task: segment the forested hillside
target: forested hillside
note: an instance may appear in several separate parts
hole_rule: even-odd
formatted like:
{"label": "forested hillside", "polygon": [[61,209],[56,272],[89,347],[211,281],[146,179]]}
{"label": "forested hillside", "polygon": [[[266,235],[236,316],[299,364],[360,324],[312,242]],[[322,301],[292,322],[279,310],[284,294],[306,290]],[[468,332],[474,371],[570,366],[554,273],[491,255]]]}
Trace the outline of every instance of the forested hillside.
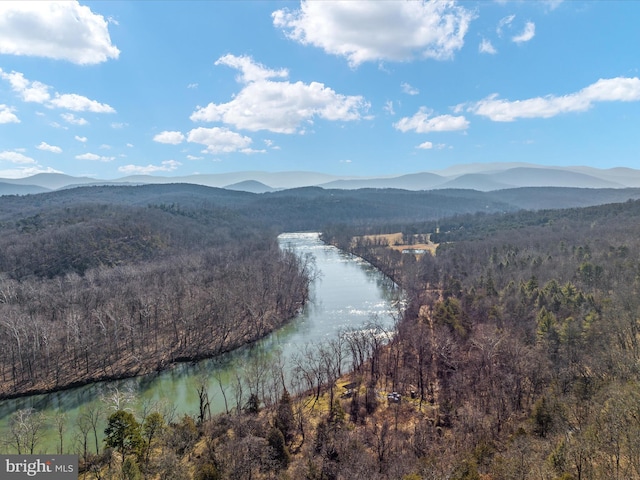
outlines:
{"label": "forested hillside", "polygon": [[256,340],[295,315],[307,299],[310,267],[305,260],[278,248],[275,232],[216,205],[184,206],[161,203],[144,207],[121,204],[111,205],[91,196],[89,191],[86,198],[53,194],[51,200],[33,196],[4,200],[0,225],[0,397],[61,388],[100,379],[124,377],[159,370],[178,360],[212,356]]}
{"label": "forested hillside", "polygon": [[621,479],[640,478],[639,443],[640,388],[638,382],[640,327],[640,202],[630,202],[578,209],[460,217],[439,222],[441,233],[435,236],[440,243],[436,256],[424,255],[418,262],[413,255],[404,255],[379,245],[356,245],[354,251],[392,273],[409,291],[411,302],[393,343],[383,370],[400,392],[416,391],[421,404],[411,414],[415,426],[410,435],[390,431],[388,441],[391,450],[404,458],[405,475],[415,474],[417,478],[478,478]]}

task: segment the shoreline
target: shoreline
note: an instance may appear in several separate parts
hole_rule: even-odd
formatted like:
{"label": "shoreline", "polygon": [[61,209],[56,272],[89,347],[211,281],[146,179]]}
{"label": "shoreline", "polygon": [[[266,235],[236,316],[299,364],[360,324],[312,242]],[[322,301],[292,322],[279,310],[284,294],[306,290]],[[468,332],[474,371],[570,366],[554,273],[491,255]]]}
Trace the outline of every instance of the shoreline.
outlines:
{"label": "shoreline", "polygon": [[89,385],[154,375],[168,371],[182,364],[195,363],[205,360],[213,359],[250,346],[265,338],[277,330],[283,327],[297,317],[303,310],[307,302],[306,298],[294,315],[279,322],[260,336],[221,350],[215,353],[197,353],[193,355],[178,355],[173,359],[164,361],[160,359],[155,361],[155,366],[151,363],[146,367],[139,365],[139,370],[93,376],[60,385],[56,385],[51,388],[36,388],[6,393],[0,393],[0,403],[6,400],[13,400],[40,395],[44,395],[71,390]]}

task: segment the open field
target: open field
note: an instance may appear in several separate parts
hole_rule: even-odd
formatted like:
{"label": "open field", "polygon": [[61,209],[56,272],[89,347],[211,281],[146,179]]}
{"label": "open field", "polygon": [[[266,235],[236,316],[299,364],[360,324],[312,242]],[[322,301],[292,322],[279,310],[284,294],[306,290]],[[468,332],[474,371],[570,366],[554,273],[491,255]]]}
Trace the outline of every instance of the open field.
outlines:
{"label": "open field", "polygon": [[354,237],[353,242],[354,245],[359,242],[370,245],[376,244],[385,246],[390,249],[400,251],[409,250],[426,251],[435,256],[435,254],[438,244],[431,242],[429,233],[419,234],[413,235],[411,243],[406,243],[403,235],[400,231],[396,233],[387,234],[367,235]]}

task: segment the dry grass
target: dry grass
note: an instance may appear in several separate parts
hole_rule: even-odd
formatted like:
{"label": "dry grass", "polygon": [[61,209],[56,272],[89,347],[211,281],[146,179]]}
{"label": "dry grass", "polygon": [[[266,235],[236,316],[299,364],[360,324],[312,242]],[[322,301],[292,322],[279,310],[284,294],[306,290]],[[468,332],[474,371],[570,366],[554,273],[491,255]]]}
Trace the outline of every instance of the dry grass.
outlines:
{"label": "dry grass", "polygon": [[[414,236],[416,237],[425,237],[428,239],[426,243],[419,243],[407,244],[403,243],[403,234],[399,232],[398,233],[370,235],[355,237],[352,242],[354,247],[358,241],[370,244],[376,244],[385,246],[390,249],[398,251],[411,250],[423,250],[428,252],[432,255],[435,255],[438,244],[434,243],[429,240],[430,234],[424,234]],[[415,255],[421,255],[421,252]]]}

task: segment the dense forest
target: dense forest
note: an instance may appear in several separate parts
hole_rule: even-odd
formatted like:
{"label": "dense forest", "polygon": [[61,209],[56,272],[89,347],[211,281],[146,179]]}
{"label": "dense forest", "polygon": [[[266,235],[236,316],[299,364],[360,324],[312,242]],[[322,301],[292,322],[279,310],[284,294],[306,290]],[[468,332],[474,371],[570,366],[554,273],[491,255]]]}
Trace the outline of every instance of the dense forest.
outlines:
{"label": "dense forest", "polygon": [[[223,349],[222,340],[248,341],[223,320],[245,318],[250,326],[269,320],[280,305],[279,322],[301,305],[289,289],[296,284],[303,300],[312,266],[277,248],[274,230],[264,226],[272,220],[278,229],[314,222],[323,226],[323,239],[368,260],[396,280],[406,292],[407,302],[391,340],[373,326],[365,331],[348,332],[316,351],[302,353],[293,367],[298,381],[286,385],[277,358],[245,368],[247,391],[238,388],[223,414],[211,415],[203,388],[199,412],[177,418],[167,402],[128,409],[124,398],[113,398],[114,412],[85,411],[74,425],[63,426],[78,432],[76,445],[60,445],[60,451],[79,452],[84,478],[271,479],[532,479],[568,480],[640,478],[640,388],[638,383],[640,348],[640,201],[632,201],[581,208],[523,211],[505,202],[476,214],[478,197],[465,191],[456,210],[438,204],[439,195],[425,208],[400,207],[403,192],[367,192],[339,200],[339,213],[331,222],[331,196],[312,189],[282,193],[274,204],[263,197],[263,209],[252,208],[252,195],[237,193],[227,204],[206,196],[208,191],[164,193],[142,187],[136,205],[85,199],[73,205],[70,192],[34,196],[41,204],[31,210],[17,206],[21,200],[11,197],[2,217],[1,253],[2,379],[7,389],[19,388],[60,357],[79,373],[103,369],[119,347],[133,363],[141,354],[160,362],[190,357],[194,345],[207,356]],[[400,231],[409,236],[428,233],[439,245],[435,255],[403,254],[379,242],[353,241],[359,235]],[[34,450],[43,421],[33,412],[14,413],[6,449],[25,452]],[[47,356],[51,323],[60,322],[62,356]],[[100,337],[101,352],[87,351],[78,330]],[[96,429],[100,418],[107,423],[105,443],[98,445]],[[42,252],[39,262],[28,255],[35,247]],[[375,203],[383,204],[390,197],[379,215],[372,213]],[[155,351],[171,352],[168,357],[152,357]],[[202,385],[217,381],[203,374]],[[81,195],[91,197],[90,189],[79,189]],[[102,196],[116,191],[99,187]],[[353,368],[344,372],[345,359]]]}

